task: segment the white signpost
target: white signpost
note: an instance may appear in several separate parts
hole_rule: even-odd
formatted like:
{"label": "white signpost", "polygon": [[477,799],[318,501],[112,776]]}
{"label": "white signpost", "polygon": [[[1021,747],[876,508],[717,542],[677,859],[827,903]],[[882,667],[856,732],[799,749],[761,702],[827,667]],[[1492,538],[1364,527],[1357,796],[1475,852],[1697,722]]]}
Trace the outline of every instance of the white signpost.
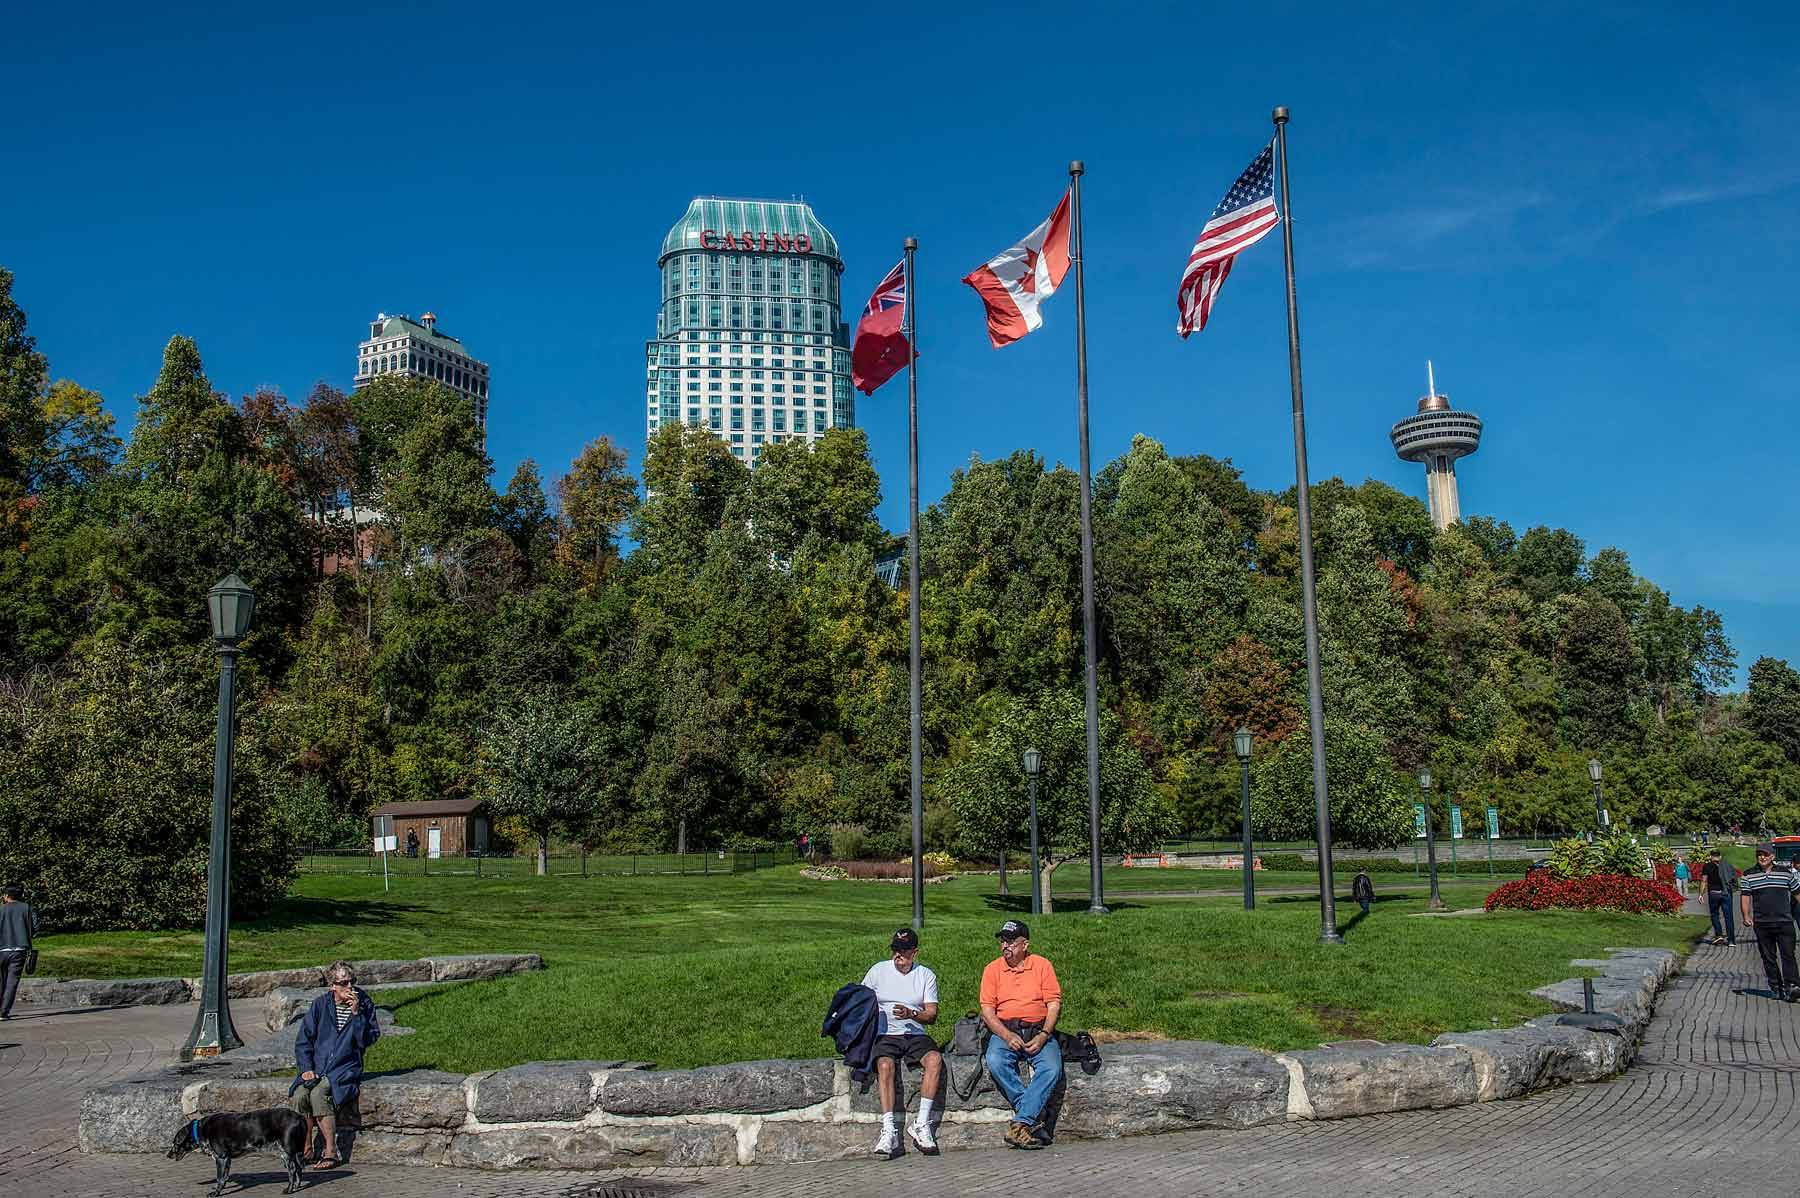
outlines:
{"label": "white signpost", "polygon": [[389,889],[387,853],[396,850],[396,840],[393,833],[392,816],[386,815],[373,816],[373,849],[381,854],[383,867],[384,885],[384,893]]}

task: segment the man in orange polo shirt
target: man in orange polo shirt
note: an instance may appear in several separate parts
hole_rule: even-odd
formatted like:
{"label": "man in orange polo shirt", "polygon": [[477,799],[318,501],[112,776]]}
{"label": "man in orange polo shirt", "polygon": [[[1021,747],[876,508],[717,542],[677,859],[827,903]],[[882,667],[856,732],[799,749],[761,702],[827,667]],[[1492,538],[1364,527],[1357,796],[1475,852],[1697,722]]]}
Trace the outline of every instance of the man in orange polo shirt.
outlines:
{"label": "man in orange polo shirt", "polygon": [[[1030,953],[1027,925],[1008,919],[997,933],[1002,955],[984,968],[979,991],[980,1014],[992,1034],[985,1057],[988,1071],[1015,1112],[1003,1138],[1010,1148],[1034,1149],[1045,1146],[1036,1133],[1047,1101],[1063,1076],[1062,1056],[1053,1032],[1062,1006],[1062,990],[1050,961]],[[1021,1080],[1018,1067],[1021,1060],[1030,1062],[1032,1074],[1029,1084]]]}

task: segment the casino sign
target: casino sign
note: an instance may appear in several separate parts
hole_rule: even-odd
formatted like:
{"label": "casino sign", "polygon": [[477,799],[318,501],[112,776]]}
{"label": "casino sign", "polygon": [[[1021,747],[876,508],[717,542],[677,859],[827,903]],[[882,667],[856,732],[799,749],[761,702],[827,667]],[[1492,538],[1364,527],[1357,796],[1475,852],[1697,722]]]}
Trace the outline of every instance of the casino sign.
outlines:
{"label": "casino sign", "polygon": [[813,248],[811,237],[804,233],[793,235],[781,233],[737,232],[721,232],[703,228],[700,232],[700,249],[713,251],[811,253]]}

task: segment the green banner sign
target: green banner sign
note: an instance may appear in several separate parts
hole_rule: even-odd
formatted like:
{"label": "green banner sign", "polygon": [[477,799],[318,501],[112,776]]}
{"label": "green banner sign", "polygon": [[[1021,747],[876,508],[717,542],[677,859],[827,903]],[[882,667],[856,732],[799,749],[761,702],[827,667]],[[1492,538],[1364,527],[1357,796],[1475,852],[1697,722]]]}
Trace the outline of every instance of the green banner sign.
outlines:
{"label": "green banner sign", "polygon": [[1464,835],[1461,808],[1455,804],[1449,807],[1451,827],[1451,839],[1461,839]]}
{"label": "green banner sign", "polygon": [[1499,839],[1499,815],[1497,806],[1486,806],[1487,835],[1491,839]]}
{"label": "green banner sign", "polygon": [[1427,824],[1426,809],[1423,803],[1416,802],[1414,806],[1415,822],[1414,839],[1425,839],[1427,835]]}

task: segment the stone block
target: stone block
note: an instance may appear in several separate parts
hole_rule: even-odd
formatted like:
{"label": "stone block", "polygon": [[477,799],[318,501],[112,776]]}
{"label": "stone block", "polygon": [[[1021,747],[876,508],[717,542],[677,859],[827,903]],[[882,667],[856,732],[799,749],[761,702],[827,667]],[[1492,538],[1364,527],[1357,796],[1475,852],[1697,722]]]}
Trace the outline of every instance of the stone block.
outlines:
{"label": "stone block", "polygon": [[1626,1044],[1618,1037],[1571,1028],[1528,1025],[1516,1028],[1455,1033],[1447,1033],[1436,1038],[1434,1046],[1464,1048],[1471,1056],[1480,1082],[1479,1101],[1512,1099],[1548,1086],[1575,1081],[1592,1081],[1611,1076],[1625,1065]]}
{"label": "stone block", "polygon": [[405,1131],[376,1130],[356,1131],[350,1139],[349,1162],[353,1165],[413,1165],[436,1166],[443,1164],[450,1147],[453,1133],[443,1130]]}
{"label": "stone block", "polygon": [[1207,1127],[1245,1127],[1286,1118],[1289,1077],[1286,1067],[1264,1052],[1207,1042],[1168,1041],[1140,1051],[1108,1053],[1100,1072],[1089,1076],[1076,1069],[1067,1074],[1067,1095],[1057,1126],[1058,1135],[1075,1138],[1105,1138]]}
{"label": "stone block", "polygon": [[1481,1076],[1470,1053],[1454,1047],[1386,1046],[1308,1050],[1282,1054],[1281,1059],[1299,1064],[1303,1088],[1313,1118],[1328,1119],[1412,1109],[1450,1107],[1476,1102],[1481,1096]]}
{"label": "stone block", "polygon": [[497,1128],[455,1135],[444,1163],[453,1166],[492,1169],[599,1169],[654,1166],[697,1167],[734,1165],[738,1162],[736,1130],[726,1125],[671,1122],[567,1128]]}
{"label": "stone block", "polygon": [[288,987],[278,987],[266,993],[263,1003],[263,1025],[269,1032],[278,1032],[300,1019],[321,991]]}
{"label": "stone block", "polygon": [[57,1007],[88,1007],[177,1004],[191,1001],[194,995],[187,978],[95,979],[44,979],[28,978],[21,980],[16,1001],[37,1005]]}
{"label": "stone block", "polygon": [[289,1105],[292,1074],[283,1076],[259,1078],[216,1078],[207,1080],[197,1087],[189,1106],[191,1115],[204,1115],[221,1112],[241,1113]]}
{"label": "stone block", "polygon": [[870,1122],[827,1123],[810,1121],[766,1120],[761,1124],[754,1150],[754,1164],[785,1164],[830,1161],[869,1157],[880,1131],[880,1123]]}
{"label": "stone block", "polygon": [[184,1081],[176,1078],[159,1075],[112,1083],[84,1093],[79,1122],[79,1142],[82,1151],[91,1153],[164,1152],[172,1145],[175,1134],[188,1120],[183,1104]]}
{"label": "stone block", "polygon": [[262,997],[277,988],[317,989],[323,987],[323,965],[299,968],[250,972],[228,975],[228,994],[233,999]]}
{"label": "stone block", "polygon": [[363,1081],[359,1098],[359,1107],[364,1125],[386,1129],[456,1129],[462,1127],[468,1117],[463,1075],[427,1070],[413,1070],[399,1073],[366,1075]]}
{"label": "stone block", "polygon": [[439,956],[424,958],[431,968],[430,980],[436,982],[493,978],[521,972],[540,970],[544,967],[540,956],[535,953],[521,954],[484,954]]}
{"label": "stone block", "polygon": [[474,1080],[471,1107],[477,1120],[483,1123],[505,1123],[555,1121],[573,1122],[582,1120],[594,1107],[597,1088],[595,1071],[617,1067],[622,1061],[562,1061],[558,1062],[534,1062],[482,1075]]}
{"label": "stone block", "polygon": [[[976,1091],[966,1099],[960,1097],[951,1085],[944,1086],[943,1102],[937,1107],[939,1111],[1002,1110],[1010,1109],[1003,1095],[999,1094],[991,1078],[984,1073]],[[850,1084],[845,1070],[844,1084],[848,1086],[851,1112],[862,1114],[877,1114],[881,1111],[877,1083],[872,1081],[866,1093],[860,1085]],[[923,1074],[902,1066],[900,1073],[900,1090],[907,1112],[917,1111]],[[963,1071],[975,1067],[971,1059],[962,1057],[950,1058],[945,1059],[954,1076],[964,1076]]]}
{"label": "stone block", "polygon": [[393,983],[408,982],[428,982],[433,980],[433,969],[430,959],[412,960],[376,960],[352,962],[359,985],[365,988]]}
{"label": "stone block", "polygon": [[807,1060],[766,1060],[665,1072],[623,1071],[606,1073],[600,1085],[599,1109],[617,1115],[660,1116],[721,1112],[742,1113],[772,1113],[812,1106],[832,1097],[834,1090],[835,1062],[830,1059]]}

